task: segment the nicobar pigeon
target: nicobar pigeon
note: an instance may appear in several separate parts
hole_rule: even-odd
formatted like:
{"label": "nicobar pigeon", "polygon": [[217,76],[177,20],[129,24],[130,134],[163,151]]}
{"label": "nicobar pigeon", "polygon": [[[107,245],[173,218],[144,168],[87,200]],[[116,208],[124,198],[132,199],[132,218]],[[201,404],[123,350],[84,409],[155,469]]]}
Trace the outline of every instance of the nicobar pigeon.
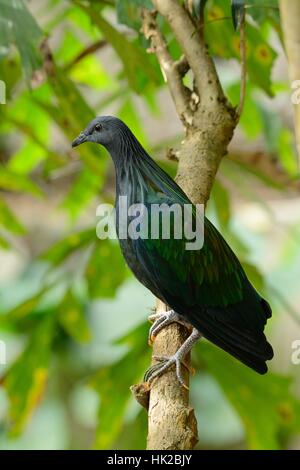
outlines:
{"label": "nicobar pigeon", "polygon": [[[264,334],[264,327],[272,312],[268,302],[260,296],[248,279],[238,259],[222,236],[209,220],[205,217],[204,226],[204,244],[200,250],[186,250],[185,239],[142,238],[134,239],[129,237],[119,240],[123,255],[129,267],[140,282],[169,307],[167,313],[151,315],[152,324],[149,335],[152,341],[165,326],[175,321],[190,326],[191,334],[173,357],[157,357],[157,364],[148,370],[144,378],[150,383],[175,363],[178,380],[184,386],[181,370],[181,365],[186,354],[200,337],[204,337],[260,374],[268,372],[266,361],[272,359],[273,351]],[[127,196],[128,205],[143,203],[147,208],[154,204],[191,204],[190,200],[176,182],[155,163],[138,141],[126,124],[116,117],[103,116],[93,119],[73,142],[71,146],[75,147],[85,142],[93,142],[103,145],[108,151],[113,159],[116,175],[116,213],[118,222],[119,196]],[[117,234],[120,227],[117,222]]]}

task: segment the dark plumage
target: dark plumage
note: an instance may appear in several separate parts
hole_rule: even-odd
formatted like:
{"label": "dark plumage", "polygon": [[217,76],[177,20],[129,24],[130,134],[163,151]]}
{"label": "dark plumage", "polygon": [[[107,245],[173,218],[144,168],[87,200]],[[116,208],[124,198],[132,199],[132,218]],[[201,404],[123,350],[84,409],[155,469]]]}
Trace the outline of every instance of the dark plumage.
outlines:
{"label": "dark plumage", "polygon": [[[169,239],[133,239],[120,240],[121,249],[130,268],[141,283],[151,290],[155,296],[163,301],[195,327],[206,338],[261,374],[267,371],[266,361],[273,357],[273,351],[263,332],[267,319],[271,317],[271,309],[267,301],[262,298],[250,283],[239,261],[222,236],[206,217],[205,219],[204,236],[204,244],[202,249],[197,251],[189,251],[185,249],[185,240]],[[106,147],[114,161],[116,173],[116,208],[118,213],[118,196],[127,195],[129,204],[143,202],[147,207],[153,203],[180,204],[190,204],[189,199],[180,188],[149,156],[126,125],[115,117],[105,116],[94,119],[72,144],[76,146],[87,141],[99,143]]]}

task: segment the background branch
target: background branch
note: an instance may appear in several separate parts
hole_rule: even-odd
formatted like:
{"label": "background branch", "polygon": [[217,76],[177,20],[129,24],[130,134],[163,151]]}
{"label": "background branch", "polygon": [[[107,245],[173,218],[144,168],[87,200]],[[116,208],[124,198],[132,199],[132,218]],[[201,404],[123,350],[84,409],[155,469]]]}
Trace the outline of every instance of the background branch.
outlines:
{"label": "background branch", "polygon": [[240,30],[240,52],[241,70],[240,101],[236,113],[239,120],[242,113],[244,106],[246,91],[247,69],[247,65],[246,61],[247,57],[246,42],[246,28],[245,13],[244,9],[242,16]]}
{"label": "background branch", "polygon": [[96,41],[85,48],[77,55],[64,67],[65,71],[67,71],[86,57],[91,54],[92,54],[106,46],[108,43],[105,39],[101,39]]}
{"label": "background branch", "polygon": [[[300,0],[279,0],[281,21],[283,31],[285,47],[289,65],[289,73],[291,82],[298,80],[300,80],[300,29],[299,25],[300,11]],[[299,160],[300,162],[300,104],[296,104],[294,107],[295,117],[295,126],[296,140]]]}

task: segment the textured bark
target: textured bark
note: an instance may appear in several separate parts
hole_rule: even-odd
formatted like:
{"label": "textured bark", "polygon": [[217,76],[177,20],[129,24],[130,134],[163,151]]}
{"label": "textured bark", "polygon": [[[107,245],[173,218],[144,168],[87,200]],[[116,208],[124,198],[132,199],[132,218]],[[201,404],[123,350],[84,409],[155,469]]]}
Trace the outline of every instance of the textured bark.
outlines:
{"label": "textured bark", "polygon": [[[237,119],[236,113],[226,100],[213,62],[209,54],[202,35],[187,11],[179,4],[178,0],[153,0],[154,7],[168,22],[184,54],[180,62],[174,62],[168,51],[166,43],[155,21],[155,12],[145,12],[143,30],[145,35],[151,42],[151,51],[156,54],[168,85],[176,108],[186,132],[186,137],[177,154],[179,159],[177,181],[193,202],[206,204],[221,160],[226,153],[228,144],[231,140]],[[176,377],[175,367],[153,382],[150,392],[148,414],[148,432],[147,449],[177,449],[186,450],[193,449],[198,439],[197,425],[193,410],[189,405],[189,392],[180,385]],[[172,324],[158,334],[153,344],[153,356],[171,356],[177,351],[190,333],[187,329],[177,324]],[[181,79],[189,67],[192,71],[194,78],[194,86],[192,90],[186,89]],[[139,402],[148,403],[141,395],[141,386],[135,386],[138,390],[138,395],[134,392]],[[168,307],[159,302],[157,311],[166,310]],[[185,368],[185,384],[189,384],[189,372]],[[144,387],[144,394],[149,393]],[[189,356],[185,362],[189,364]],[[156,363],[154,357],[151,363]]]}
{"label": "textured bark", "polygon": [[[176,377],[175,370],[172,368],[154,383],[151,389],[150,396],[148,416],[148,429],[147,450],[161,449],[168,450],[180,450],[193,449],[198,440],[197,429],[197,424],[193,409],[189,407],[189,394],[187,390],[179,385]],[[183,327],[175,323],[162,330],[158,335],[153,346],[153,354],[162,355],[172,355],[178,350],[182,343],[187,337],[189,332]],[[187,369],[183,368],[183,374],[185,382],[188,386],[189,380],[189,374]],[[157,306],[157,312],[165,311],[166,307],[162,302],[158,301]]]}
{"label": "textured bark", "polygon": [[[281,21],[284,37],[285,47],[289,65],[289,73],[291,82],[300,80],[300,29],[299,25],[300,11],[300,0],[280,0],[280,7]],[[294,106],[295,114],[295,128],[298,156],[300,160],[300,103]]]}

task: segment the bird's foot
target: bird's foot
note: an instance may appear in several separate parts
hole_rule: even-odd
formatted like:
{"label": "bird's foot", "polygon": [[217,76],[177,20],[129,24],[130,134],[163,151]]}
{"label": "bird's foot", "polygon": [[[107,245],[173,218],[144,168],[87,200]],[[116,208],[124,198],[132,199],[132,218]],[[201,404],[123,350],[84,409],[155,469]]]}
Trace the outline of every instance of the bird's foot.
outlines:
{"label": "bird's foot", "polygon": [[149,321],[154,321],[149,331],[148,342],[151,346],[158,333],[164,328],[170,324],[176,322],[181,324],[187,327],[187,328],[191,328],[191,326],[182,316],[178,314],[173,310],[153,314],[148,317]]}
{"label": "bird's foot", "polygon": [[162,356],[154,356],[154,359],[159,362],[150,367],[146,372],[143,380],[151,385],[154,379],[161,376],[164,373],[172,366],[175,365],[176,369],[176,374],[177,378],[180,383],[184,388],[188,389],[188,386],[184,382],[182,374],[182,365],[186,367],[190,372],[192,372],[191,368],[183,361],[186,355],[191,349],[194,344],[200,339],[201,334],[195,327],[190,335],[174,355],[170,357]]}

